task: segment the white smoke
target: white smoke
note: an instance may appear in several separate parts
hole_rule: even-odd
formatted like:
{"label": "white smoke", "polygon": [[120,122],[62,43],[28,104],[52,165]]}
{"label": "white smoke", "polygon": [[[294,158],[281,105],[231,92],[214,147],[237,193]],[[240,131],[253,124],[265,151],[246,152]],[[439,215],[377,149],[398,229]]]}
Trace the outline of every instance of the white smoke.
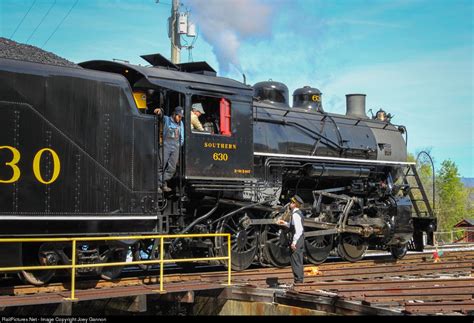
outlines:
{"label": "white smoke", "polygon": [[272,8],[262,0],[187,0],[186,5],[190,6],[192,19],[196,22],[200,31],[200,35],[211,45],[219,63],[220,72],[226,74],[232,65],[240,71],[242,70],[238,56],[240,45],[243,40],[269,36],[271,29]]}

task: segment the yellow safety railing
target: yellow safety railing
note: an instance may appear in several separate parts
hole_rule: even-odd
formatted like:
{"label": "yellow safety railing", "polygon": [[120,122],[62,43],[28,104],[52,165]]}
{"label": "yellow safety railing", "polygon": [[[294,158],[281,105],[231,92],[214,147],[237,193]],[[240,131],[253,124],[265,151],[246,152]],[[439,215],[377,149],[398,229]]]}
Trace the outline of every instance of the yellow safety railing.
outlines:
{"label": "yellow safety railing", "polygon": [[[159,292],[163,293],[166,292],[163,287],[164,263],[192,262],[199,261],[222,260],[227,260],[228,268],[228,281],[227,285],[231,285],[231,235],[227,233],[211,233],[207,234],[192,234],[170,235],[154,235],[132,236],[113,236],[91,237],[50,238],[8,238],[0,239],[0,243],[18,243],[41,242],[71,242],[72,246],[71,265],[32,266],[12,267],[0,267],[0,272],[34,270],[71,269],[71,297],[65,300],[78,300],[75,296],[75,287],[76,269],[83,268],[105,267],[146,264],[160,264],[160,288]],[[160,260],[149,260],[125,262],[98,263],[92,264],[76,264],[76,247],[78,241],[84,241],[88,242],[95,241],[128,240],[143,240],[146,239],[160,239]],[[209,237],[227,237],[227,256],[217,257],[190,258],[180,259],[164,259],[164,239],[191,238],[207,238]]]}

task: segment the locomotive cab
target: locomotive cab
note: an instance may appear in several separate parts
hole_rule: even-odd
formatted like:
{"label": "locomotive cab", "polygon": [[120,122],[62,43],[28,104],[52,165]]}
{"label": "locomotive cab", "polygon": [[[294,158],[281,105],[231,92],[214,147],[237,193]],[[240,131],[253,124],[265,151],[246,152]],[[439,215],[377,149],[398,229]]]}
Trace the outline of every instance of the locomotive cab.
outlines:
{"label": "locomotive cab", "polygon": [[[184,142],[177,167],[175,185],[184,185],[183,180],[192,182],[202,191],[213,190],[206,183],[211,179],[220,178],[224,181],[244,181],[253,175],[252,107],[252,89],[234,80],[218,77],[210,66],[203,62],[174,65],[159,54],[142,56],[154,66],[144,67],[121,62],[93,61],[82,63],[81,66],[92,69],[121,74],[128,80],[137,110],[140,116],[136,117],[146,123],[154,119],[154,108],[162,108],[165,115],[170,116],[177,105],[184,107]],[[205,131],[191,128],[192,106],[199,103],[203,110],[198,119]],[[153,146],[153,137],[162,145],[161,133],[153,135],[153,130],[149,129],[146,133],[140,134],[141,140],[148,142],[147,146]],[[159,147],[154,147],[153,154],[159,154]],[[153,170],[156,166],[148,165],[145,169]],[[158,120],[156,120],[155,128],[161,129]],[[144,172],[141,176],[151,176]]]}

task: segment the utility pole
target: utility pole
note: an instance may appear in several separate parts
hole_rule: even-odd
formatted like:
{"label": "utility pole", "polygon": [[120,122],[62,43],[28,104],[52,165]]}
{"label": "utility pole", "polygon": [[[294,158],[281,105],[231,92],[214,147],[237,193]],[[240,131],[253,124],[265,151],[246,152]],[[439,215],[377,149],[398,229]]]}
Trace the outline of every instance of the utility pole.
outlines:
{"label": "utility pole", "polygon": [[[196,26],[189,18],[189,11],[184,12],[180,12],[180,5],[179,0],[172,0],[171,14],[168,20],[168,37],[170,38],[171,46],[171,62],[174,64],[180,64],[180,52],[182,48],[188,49],[191,57],[192,50],[195,42],[197,38]],[[181,43],[181,36],[186,36],[193,39],[192,43],[188,45],[188,38],[184,39],[185,44],[184,47]],[[156,0],[157,4],[161,0]]]}
{"label": "utility pole", "polygon": [[172,63],[176,64],[180,64],[180,50],[181,46],[180,41],[180,35],[177,28],[178,24],[179,12],[179,0],[172,0],[172,4],[170,22],[170,29],[171,51],[171,57]]}

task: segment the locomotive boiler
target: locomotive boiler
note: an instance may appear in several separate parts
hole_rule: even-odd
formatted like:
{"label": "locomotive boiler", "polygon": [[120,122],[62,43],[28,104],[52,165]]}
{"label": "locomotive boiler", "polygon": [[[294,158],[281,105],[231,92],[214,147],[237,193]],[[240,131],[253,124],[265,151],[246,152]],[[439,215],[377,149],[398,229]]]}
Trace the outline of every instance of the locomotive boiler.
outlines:
{"label": "locomotive boiler", "polygon": [[[293,97],[293,108],[288,107],[288,91],[285,85],[272,82],[262,82],[255,85],[255,92],[262,94],[255,103],[254,134],[254,152],[257,176],[269,187],[287,197],[297,193],[312,204],[307,213],[305,238],[306,255],[311,262],[320,263],[328,257],[330,252],[335,246],[340,256],[352,262],[361,259],[368,246],[389,248],[394,256],[402,257],[407,249],[407,244],[414,234],[410,197],[396,194],[404,187],[394,184],[404,176],[407,154],[404,138],[405,128],[367,118],[365,111],[365,94],[346,94],[347,113],[343,115],[323,113],[321,93],[318,89],[307,87],[295,90]],[[285,250],[283,245],[280,256]]]}
{"label": "locomotive boiler", "polygon": [[[423,233],[430,235],[437,224],[434,216],[422,217],[413,211],[406,176],[412,167],[406,160],[405,127],[392,124],[389,120],[374,120],[366,116],[364,94],[346,95],[347,111],[345,115],[328,113],[322,104],[322,93],[317,89],[305,86],[293,93],[293,106],[289,107],[289,92],[284,84],[270,81],[257,83],[253,87],[231,79],[216,76],[216,72],[205,62],[173,64],[158,54],[141,56],[151,65],[141,66],[119,61],[87,61],[75,67],[50,65],[0,58],[0,237],[122,235],[156,233],[193,233],[226,232],[232,234],[232,269],[243,270],[255,262],[268,266],[286,266],[290,261],[285,232],[274,223],[284,212],[288,198],[296,193],[305,199],[305,251],[308,262],[321,263],[334,251],[349,261],[360,260],[368,248],[388,250],[397,258],[403,257],[413,239],[418,249],[423,248]],[[185,136],[175,177],[169,184],[174,191],[159,195],[157,186],[162,142],[162,124],[152,111],[159,106],[168,116],[178,104],[185,108]],[[78,263],[98,263],[122,261],[131,253],[135,259],[153,259],[160,256],[158,241],[124,241],[81,243],[76,251]],[[26,244],[2,243],[0,247],[1,265],[70,263],[70,246],[50,243]],[[166,257],[186,256],[227,255],[227,243],[223,238],[209,239],[175,239],[166,246]],[[190,124],[191,105],[200,103],[206,113],[200,117],[205,131],[192,130]],[[22,277],[32,284],[44,284],[55,274],[52,270],[44,272],[21,272]],[[120,274],[120,267],[81,271],[83,275],[100,274],[105,278],[113,278]]]}

